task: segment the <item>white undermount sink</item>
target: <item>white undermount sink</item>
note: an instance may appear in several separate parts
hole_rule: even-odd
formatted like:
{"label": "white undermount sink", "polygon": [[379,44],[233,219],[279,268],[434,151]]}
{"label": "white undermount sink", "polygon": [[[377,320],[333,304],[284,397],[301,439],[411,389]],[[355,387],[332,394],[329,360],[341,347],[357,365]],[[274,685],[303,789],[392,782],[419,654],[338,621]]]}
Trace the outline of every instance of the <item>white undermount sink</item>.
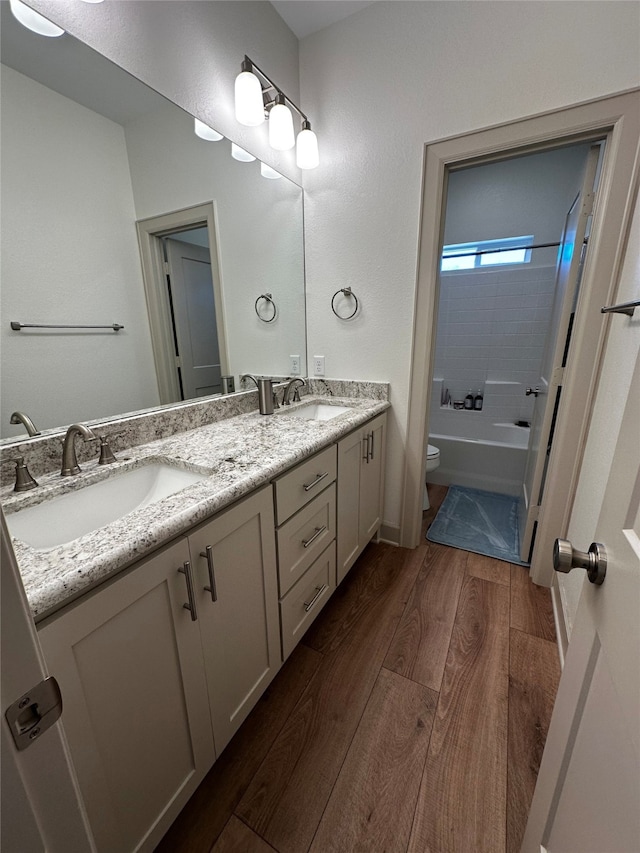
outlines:
{"label": "white undermount sink", "polygon": [[7,525],[12,536],[24,542],[36,550],[46,551],[70,542],[109,524],[136,510],[170,496],[187,487],[204,479],[207,475],[178,468],[160,461],[155,461],[138,468],[115,472],[107,479],[52,498],[41,503],[6,515]]}
{"label": "white undermount sink", "polygon": [[308,420],[323,421],[327,421],[351,410],[349,407],[338,405],[332,405],[318,402],[305,404],[289,411],[282,413]]}

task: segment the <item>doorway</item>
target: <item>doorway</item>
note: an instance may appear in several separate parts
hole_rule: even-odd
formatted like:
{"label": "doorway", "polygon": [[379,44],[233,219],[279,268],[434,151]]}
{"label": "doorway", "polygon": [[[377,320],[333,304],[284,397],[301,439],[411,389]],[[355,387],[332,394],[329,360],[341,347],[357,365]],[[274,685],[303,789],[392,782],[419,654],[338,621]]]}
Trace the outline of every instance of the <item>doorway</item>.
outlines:
{"label": "doorway", "polygon": [[570,144],[606,140],[598,198],[577,308],[581,319],[573,328],[571,357],[567,363],[562,399],[556,417],[553,447],[549,459],[545,497],[540,510],[535,546],[532,554],[530,576],[536,583],[551,587],[554,573],[551,563],[552,540],[566,533],[581,464],[597,377],[597,364],[606,339],[599,308],[609,303],[624,252],[624,236],[631,213],[633,180],[637,167],[635,162],[636,132],[634,118],[638,110],[639,92],[634,91],[467,135],[443,140],[426,146],[423,192],[423,207],[412,356],[412,366],[400,545],[414,548],[420,538],[429,404],[426,379],[431,375],[435,346],[431,333],[437,311],[437,282],[444,225],[443,211],[449,170],[527,153],[539,152]]}
{"label": "doorway", "polygon": [[581,143],[448,170],[438,288],[438,310],[434,329],[435,345],[428,430],[432,461],[437,450],[438,466],[428,465],[427,482],[455,487],[446,502],[456,501],[456,519],[462,512],[468,531],[459,530],[460,520],[439,521],[439,540],[517,562],[529,562],[553,434],[553,415],[562,387],[562,367],[566,360],[579,285],[579,275],[596,189],[596,174],[603,146]]}
{"label": "doorway", "polygon": [[222,377],[228,373],[228,361],[220,271],[216,235],[214,203],[208,203],[139,221],[137,225],[154,356],[161,403],[173,403],[222,392]]}

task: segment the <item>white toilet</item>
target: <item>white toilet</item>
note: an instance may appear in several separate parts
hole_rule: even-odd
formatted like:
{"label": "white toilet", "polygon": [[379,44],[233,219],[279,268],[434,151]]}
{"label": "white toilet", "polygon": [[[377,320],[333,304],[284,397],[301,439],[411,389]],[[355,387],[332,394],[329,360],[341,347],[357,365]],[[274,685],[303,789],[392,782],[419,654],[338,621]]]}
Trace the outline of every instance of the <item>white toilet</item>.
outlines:
{"label": "white toilet", "polygon": [[[436,447],[428,443],[427,454],[426,474],[438,468],[440,463],[440,450]],[[430,505],[427,488],[426,481],[425,482],[423,505],[423,511],[429,509]]]}

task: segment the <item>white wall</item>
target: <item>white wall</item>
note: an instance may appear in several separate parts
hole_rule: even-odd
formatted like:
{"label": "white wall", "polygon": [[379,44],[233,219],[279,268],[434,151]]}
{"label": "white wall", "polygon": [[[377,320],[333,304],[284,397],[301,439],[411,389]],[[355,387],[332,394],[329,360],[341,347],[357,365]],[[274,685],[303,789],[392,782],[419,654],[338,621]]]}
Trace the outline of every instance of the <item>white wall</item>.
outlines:
{"label": "white wall", "polygon": [[[424,143],[602,96],[638,85],[637,39],[640,6],[624,2],[379,2],[301,42],[301,97],[319,135],[322,165],[304,177],[305,192],[307,289],[310,354],[326,354],[327,375],[391,381],[392,413],[389,434],[385,521],[396,525],[400,519],[403,457],[406,433]],[[330,312],[329,301],[335,289],[350,284],[363,305],[357,321],[343,324]]]}
{"label": "white wall", "polygon": [[97,4],[83,3],[76,0],[29,0],[28,4],[186,110],[212,126],[228,138],[248,149],[275,168],[300,182],[293,151],[277,153],[268,146],[266,123],[257,128],[244,128],[235,120],[233,100],[234,82],[245,54],[260,66],[297,103],[299,99],[298,41],[271,5],[263,0],[245,0],[238,2],[219,0],[110,0]]}
{"label": "white wall", "polygon": [[[0,332],[2,355],[2,436],[23,435],[24,427],[8,425],[12,410],[25,410],[40,429],[152,406],[159,402],[135,231],[135,212],[123,128],[9,68],[2,66],[2,290],[2,321]],[[31,323],[72,324],[124,324],[124,331],[74,332],[10,331],[9,320]],[[128,368],[135,363],[135,376]]]}

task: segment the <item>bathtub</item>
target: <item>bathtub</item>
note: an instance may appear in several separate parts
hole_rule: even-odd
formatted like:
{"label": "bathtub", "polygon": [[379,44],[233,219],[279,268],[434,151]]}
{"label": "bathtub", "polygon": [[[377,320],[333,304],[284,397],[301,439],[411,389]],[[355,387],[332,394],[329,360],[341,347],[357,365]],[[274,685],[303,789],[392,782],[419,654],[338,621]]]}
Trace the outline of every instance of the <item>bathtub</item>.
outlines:
{"label": "bathtub", "polygon": [[507,494],[520,495],[524,478],[530,430],[510,423],[490,423],[472,413],[447,411],[438,414],[430,426],[443,432],[430,432],[429,443],[440,448],[440,467],[426,475],[429,483],[448,485],[454,484]]}

